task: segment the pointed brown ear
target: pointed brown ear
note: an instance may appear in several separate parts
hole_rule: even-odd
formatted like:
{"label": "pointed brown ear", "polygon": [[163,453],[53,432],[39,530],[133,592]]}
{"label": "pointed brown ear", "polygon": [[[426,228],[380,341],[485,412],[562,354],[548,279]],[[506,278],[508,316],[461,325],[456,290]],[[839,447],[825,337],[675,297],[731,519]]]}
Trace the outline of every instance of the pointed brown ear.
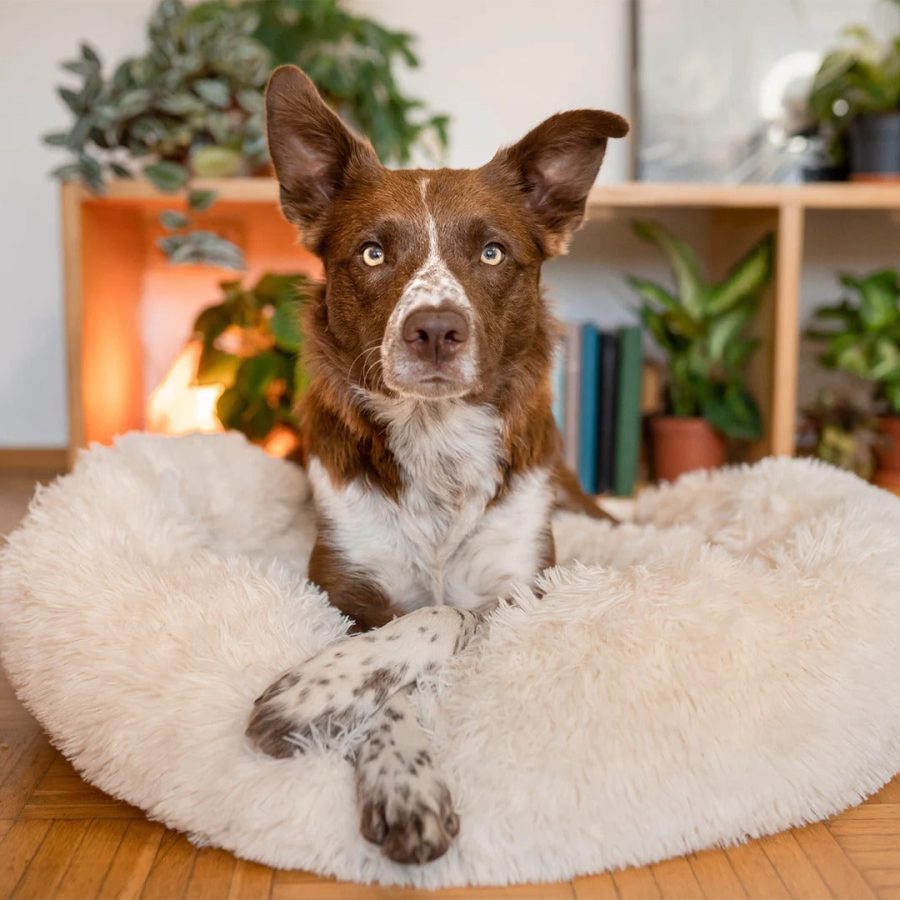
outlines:
{"label": "pointed brown ear", "polygon": [[614,113],[597,110],[575,110],[557,114],[544,121],[514,145],[500,150],[483,171],[491,178],[498,178],[515,185],[523,192],[545,235],[545,250],[548,256],[565,252],[572,234],[580,225],[583,219],[587,195],[596,177],[604,156],[608,138],[624,137],[629,129],[627,121]]}
{"label": "pointed brown ear", "polygon": [[351,178],[364,169],[381,165],[370,144],[354,135],[324,102],[313,83],[303,71],[296,66],[284,65],[273,71],[266,88],[266,116],[269,150],[280,186],[281,204],[286,218],[300,226],[303,242],[313,250],[318,242],[323,218],[333,200]]}

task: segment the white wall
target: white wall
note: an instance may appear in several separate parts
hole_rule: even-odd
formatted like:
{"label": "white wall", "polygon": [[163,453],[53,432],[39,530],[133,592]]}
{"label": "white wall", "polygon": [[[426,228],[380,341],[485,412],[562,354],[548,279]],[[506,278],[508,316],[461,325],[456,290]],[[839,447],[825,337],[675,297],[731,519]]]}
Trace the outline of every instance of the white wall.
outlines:
{"label": "white wall", "polygon": [[[67,124],[67,114],[52,90],[60,78],[57,63],[73,54],[81,37],[86,37],[109,62],[142,48],[144,22],[154,0],[0,0],[0,287],[0,446],[63,446],[67,438],[63,312],[57,188],[45,173],[60,161],[60,154],[40,146],[39,135]],[[452,115],[452,143],[447,164],[458,166],[476,165],[488,160],[500,144],[512,142],[546,116],[565,108],[593,105],[625,112],[627,93],[626,0],[490,0],[355,0],[355,7],[390,25],[418,34],[423,67],[406,77],[406,84],[434,108]],[[625,147],[621,142],[609,152],[603,179],[622,179],[627,168]]]}
{"label": "white wall", "polygon": [[61,78],[57,63],[76,54],[78,39],[84,34],[110,60],[139,49],[144,19],[150,0],[0,0],[0,238],[0,446],[58,447],[67,444],[65,364],[58,198],[56,185],[47,177],[47,172],[62,161],[60,154],[42,146],[38,136],[66,125],[68,115],[52,89]]}

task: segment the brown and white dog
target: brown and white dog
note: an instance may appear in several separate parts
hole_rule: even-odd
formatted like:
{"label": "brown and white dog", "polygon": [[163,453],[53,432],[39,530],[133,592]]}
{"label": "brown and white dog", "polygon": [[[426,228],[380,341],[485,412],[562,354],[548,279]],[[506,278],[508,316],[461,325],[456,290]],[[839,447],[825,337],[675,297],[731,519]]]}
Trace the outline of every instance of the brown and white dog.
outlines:
{"label": "brown and white dog", "polygon": [[297,67],[281,67],[271,76],[266,97],[269,144],[286,217],[299,226],[303,243],[324,260],[325,287],[307,308],[305,354],[314,377],[303,406],[308,472],[315,499],[319,528],[308,575],[362,631],[379,630],[345,639],[284,675],[258,699],[247,733],[257,746],[276,757],[294,754],[311,735],[333,735],[361,726],[367,735],[355,756],[362,834],[398,862],[426,862],[444,853],[460,825],[409,700],[417,678],[462,649],[481,618],[517,584],[529,585],[555,559],[549,516],[556,500],[595,515],[599,512],[561,465],[559,434],[551,415],[549,375],[556,328],[539,284],[542,262],[564,250],[584,215],[587,194],[600,166],[608,138],[625,136],[628,123],[609,111],[579,110],[554,115],[478,170],[390,171],[381,166],[371,146],[351,133],[322,101],[312,83]]}

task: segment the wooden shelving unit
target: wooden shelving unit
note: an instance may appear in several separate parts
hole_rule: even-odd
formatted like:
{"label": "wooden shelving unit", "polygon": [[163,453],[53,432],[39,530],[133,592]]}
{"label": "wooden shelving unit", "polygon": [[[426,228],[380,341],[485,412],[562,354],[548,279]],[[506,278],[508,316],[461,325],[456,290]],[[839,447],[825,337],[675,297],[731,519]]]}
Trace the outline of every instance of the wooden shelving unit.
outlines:
{"label": "wooden shelving unit", "polygon": [[[115,433],[143,426],[144,395],[138,313],[148,271],[162,264],[154,247],[157,211],[184,202],[160,193],[144,181],[113,182],[104,197],[95,197],[76,184],[62,187],[70,426],[69,456],[90,440],[108,441]],[[794,453],[798,371],[800,290],[808,212],[823,210],[900,210],[900,185],[850,184],[817,184],[790,186],[744,186],[631,183],[594,188],[589,199],[588,218],[627,217],[657,210],[671,216],[705,214],[711,224],[704,252],[712,273],[734,260],[736,246],[768,230],[776,232],[776,273],[757,322],[764,347],[748,373],[760,399],[767,425],[766,436],[754,455]],[[206,227],[223,228],[243,244],[251,267],[317,271],[317,262],[297,245],[294,230],[279,216],[277,183],[267,178],[210,180],[196,185],[217,190],[220,200],[200,220]],[[207,290],[223,274],[186,271],[183,283]]]}

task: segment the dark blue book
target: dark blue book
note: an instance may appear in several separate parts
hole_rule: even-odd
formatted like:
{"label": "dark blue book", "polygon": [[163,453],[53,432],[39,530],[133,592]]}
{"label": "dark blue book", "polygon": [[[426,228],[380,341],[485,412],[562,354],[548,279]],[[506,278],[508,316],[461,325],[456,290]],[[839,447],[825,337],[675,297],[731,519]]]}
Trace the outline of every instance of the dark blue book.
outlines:
{"label": "dark blue book", "polygon": [[600,360],[598,386],[599,395],[598,402],[597,490],[599,494],[613,491],[618,387],[619,347],[618,335],[614,333],[602,333],[600,337]]}
{"label": "dark blue book", "polygon": [[582,326],[581,338],[581,377],[578,470],[578,475],[583,489],[590,494],[596,493],[598,484],[598,471],[597,466],[599,423],[598,418],[601,344],[598,329],[589,323]]}

